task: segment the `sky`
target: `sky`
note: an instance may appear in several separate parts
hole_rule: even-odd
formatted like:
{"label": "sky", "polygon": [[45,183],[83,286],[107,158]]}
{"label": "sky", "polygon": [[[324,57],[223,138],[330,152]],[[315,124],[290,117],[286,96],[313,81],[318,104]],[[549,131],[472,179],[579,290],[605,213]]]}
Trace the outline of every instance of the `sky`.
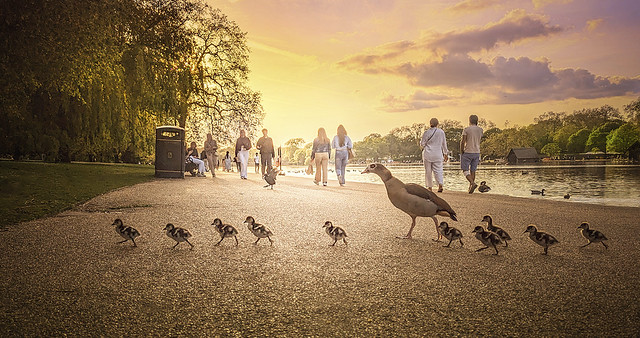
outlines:
{"label": "sky", "polygon": [[261,93],[265,114],[264,124],[277,145],[299,136],[309,142],[316,138],[318,127],[324,127],[331,138],[342,123],[353,140],[358,141],[372,133],[387,134],[393,128],[416,123],[428,123],[430,118],[459,120],[466,126],[470,113],[492,121],[499,127],[530,124],[539,115],[547,111],[566,112],[608,104],[621,110],[640,95],[640,0],[466,0],[462,1],[326,0],[207,0],[212,7],[219,8],[247,34],[250,56],[249,87]]}

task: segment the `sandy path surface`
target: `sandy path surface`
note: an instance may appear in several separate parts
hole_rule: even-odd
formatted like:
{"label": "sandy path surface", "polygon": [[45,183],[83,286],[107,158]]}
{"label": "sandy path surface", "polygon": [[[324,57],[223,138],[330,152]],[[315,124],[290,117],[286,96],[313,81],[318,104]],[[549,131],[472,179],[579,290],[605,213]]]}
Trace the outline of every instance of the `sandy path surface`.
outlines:
{"label": "sandy path surface", "polygon": [[[450,249],[430,240],[436,235],[431,219],[419,219],[412,241],[394,238],[407,232],[411,219],[390,204],[383,185],[350,183],[341,188],[332,180],[329,187],[317,187],[308,179],[281,176],[274,190],[265,189],[257,174],[244,181],[235,174],[220,174],[216,178],[159,179],[99,196],[74,209],[52,217],[15,225],[0,234],[0,335],[69,335],[92,336],[152,335],[239,336],[274,335],[298,336],[513,335],[613,335],[632,336],[640,333],[639,249],[640,244],[639,208],[611,207],[548,200],[450,192],[441,194],[457,212],[460,222],[449,222],[464,232],[464,249],[455,242]],[[470,233],[487,213],[515,239],[495,257],[490,250],[474,252],[482,246]],[[556,236],[561,244],[550,249],[548,256],[522,232],[530,222]],[[584,220],[611,238],[609,251],[599,244],[580,249],[585,242],[576,227]],[[142,232],[137,248],[116,242],[120,240],[110,223],[117,217]],[[273,247],[265,240],[254,246],[255,238],[242,223],[248,214],[275,232]],[[173,241],[161,230],[168,221],[192,231],[194,250],[184,243],[172,250]],[[240,245],[227,238],[219,247],[213,246],[220,238],[210,225],[216,216],[238,228]],[[328,247],[332,241],[321,228],[326,219],[347,230],[349,246]]]}

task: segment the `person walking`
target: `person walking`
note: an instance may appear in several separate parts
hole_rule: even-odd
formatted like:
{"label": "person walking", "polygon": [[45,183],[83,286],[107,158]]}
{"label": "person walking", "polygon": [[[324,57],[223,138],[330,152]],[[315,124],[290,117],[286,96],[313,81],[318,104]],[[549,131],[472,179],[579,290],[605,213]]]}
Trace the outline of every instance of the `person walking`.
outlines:
{"label": "person walking", "polygon": [[199,158],[198,150],[197,149],[196,142],[191,142],[190,146],[187,150],[187,158],[193,163],[198,166],[198,172],[196,176],[199,177],[205,177],[204,173],[205,171],[205,162],[200,159]]}
{"label": "person walking", "polygon": [[[254,161],[255,167],[255,173],[257,174],[259,172],[260,160],[259,153],[255,153]],[[263,170],[264,172],[264,169]]]}
{"label": "person walking", "polygon": [[460,143],[461,159],[461,168],[466,178],[469,182],[469,186],[468,193],[470,194],[474,192],[477,187],[475,180],[476,172],[480,159],[480,144],[483,133],[483,129],[478,126],[478,115],[470,115],[469,120],[469,126],[464,129],[462,133],[462,138]]}
{"label": "person walking", "polygon": [[318,186],[321,178],[322,180],[323,186],[327,186],[327,178],[328,164],[330,156],[331,145],[328,137],[324,128],[318,128],[318,137],[314,139],[312,148],[311,159],[315,161],[316,167],[316,172],[314,182]]}
{"label": "person walking", "polygon": [[217,164],[217,143],[212,137],[212,133],[207,133],[207,139],[204,144],[204,148],[206,152],[207,156],[207,160],[212,177],[216,177],[215,171]]}
{"label": "person walking", "polygon": [[448,150],[446,140],[446,136],[443,130],[437,127],[439,123],[438,118],[432,118],[430,121],[430,128],[424,132],[419,145],[423,148],[422,154],[425,171],[425,183],[428,190],[432,191],[433,183],[433,175],[435,178],[438,183],[438,192],[443,192],[443,161],[448,162]]}
{"label": "person walking", "polygon": [[256,147],[260,152],[260,160],[262,168],[261,171],[262,176],[272,168],[273,158],[275,158],[275,154],[273,142],[272,138],[268,136],[268,132],[267,128],[262,130],[263,136],[256,142]]}
{"label": "person walking", "polygon": [[337,135],[333,138],[332,142],[332,146],[335,150],[335,169],[338,179],[340,185],[343,186],[345,185],[345,181],[346,167],[348,163],[349,157],[349,151],[353,148],[353,144],[351,140],[347,135],[346,130],[343,125],[339,125],[337,129]]}
{"label": "person walking", "polygon": [[240,164],[240,175],[241,179],[247,179],[247,169],[249,157],[249,151],[251,148],[251,143],[249,139],[246,135],[245,130],[240,130],[240,136],[237,140],[235,148],[236,155]]}
{"label": "person walking", "polygon": [[229,151],[227,151],[224,160],[224,170],[227,172],[231,172],[231,164],[232,160],[230,156]]}

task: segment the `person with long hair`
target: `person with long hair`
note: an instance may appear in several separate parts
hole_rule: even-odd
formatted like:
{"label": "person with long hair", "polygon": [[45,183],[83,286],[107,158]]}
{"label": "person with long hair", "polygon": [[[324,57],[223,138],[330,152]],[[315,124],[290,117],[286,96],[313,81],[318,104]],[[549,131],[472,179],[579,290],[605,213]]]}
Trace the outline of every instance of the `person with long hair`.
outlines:
{"label": "person with long hair", "polygon": [[322,180],[323,186],[327,186],[327,178],[328,164],[330,156],[331,145],[328,137],[324,128],[318,128],[318,137],[314,139],[313,144],[311,156],[312,161],[315,161],[316,167],[316,172],[314,182],[318,186],[321,178]]}
{"label": "person with long hair", "polygon": [[227,151],[224,160],[224,170],[227,172],[231,172],[231,162],[232,160],[230,156],[229,151]]}
{"label": "person with long hair", "polygon": [[335,169],[340,185],[343,186],[345,185],[345,181],[346,165],[348,164],[349,156],[349,150],[353,148],[353,144],[351,140],[347,135],[346,130],[343,125],[339,125],[337,129],[337,135],[333,138],[332,142],[332,146],[335,150]]}
{"label": "person with long hair", "polygon": [[235,148],[235,152],[239,162],[240,166],[240,175],[241,179],[247,179],[247,170],[248,162],[250,154],[249,153],[249,149],[251,149],[251,143],[249,139],[246,135],[245,130],[240,130],[240,136],[237,140]]}
{"label": "person with long hair", "polygon": [[423,135],[420,144],[423,150],[422,154],[425,171],[425,181],[426,187],[430,190],[432,190],[433,184],[433,177],[434,175],[438,184],[438,192],[443,192],[443,162],[448,161],[448,151],[445,134],[443,130],[437,127],[439,123],[438,119],[432,118],[430,121],[430,129],[426,130]]}

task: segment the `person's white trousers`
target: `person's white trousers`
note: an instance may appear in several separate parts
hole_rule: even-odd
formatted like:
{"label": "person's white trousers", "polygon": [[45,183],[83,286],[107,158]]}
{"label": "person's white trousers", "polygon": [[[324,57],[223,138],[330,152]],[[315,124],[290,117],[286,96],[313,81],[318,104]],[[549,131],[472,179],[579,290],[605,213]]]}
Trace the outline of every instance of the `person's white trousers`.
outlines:
{"label": "person's white trousers", "polygon": [[247,178],[247,169],[249,157],[249,151],[247,150],[242,150],[238,152],[238,156],[240,160],[241,164],[241,169],[240,176],[244,178]]}
{"label": "person's white trousers", "polygon": [[425,175],[425,182],[427,187],[433,187],[433,180],[432,175],[434,175],[438,184],[443,186],[443,161],[437,161],[431,162],[424,159]]}
{"label": "person's white trousers", "polygon": [[205,173],[206,169],[205,168],[205,163],[204,161],[199,159],[192,156],[190,156],[191,160],[194,164],[198,165],[198,169],[199,173]]}

